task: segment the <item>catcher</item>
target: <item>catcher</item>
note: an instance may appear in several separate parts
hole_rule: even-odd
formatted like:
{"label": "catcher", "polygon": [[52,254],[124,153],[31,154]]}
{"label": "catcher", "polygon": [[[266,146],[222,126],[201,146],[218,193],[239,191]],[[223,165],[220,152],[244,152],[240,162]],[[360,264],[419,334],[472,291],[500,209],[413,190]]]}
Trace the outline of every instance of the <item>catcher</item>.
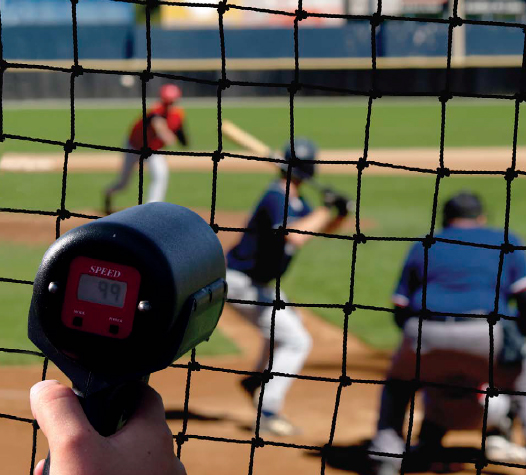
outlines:
{"label": "catcher", "polygon": [[[315,175],[315,165],[311,161],[316,159],[316,146],[306,139],[295,139],[294,144],[296,163],[292,169],[288,205],[286,209],[286,181],[288,164],[283,164],[279,178],[269,186],[257,206],[240,241],[227,255],[227,280],[229,288],[229,298],[235,300],[256,301],[266,305],[234,303],[233,307],[258,328],[261,334],[263,345],[259,362],[254,371],[261,372],[268,368],[273,309],[272,305],[276,297],[274,280],[285,273],[297,250],[307,243],[314,236],[289,232],[285,235],[275,231],[283,225],[285,213],[287,214],[287,228],[313,232],[332,232],[339,227],[352,208],[352,201],[328,189],[323,193],[324,205],[313,210],[300,193],[301,185]],[[291,306],[275,311],[274,347],[272,371],[289,374],[298,374],[301,370],[311,347],[311,338],[302,323],[300,315]],[[260,430],[283,436],[293,435],[299,430],[282,415],[283,401],[292,382],[291,377],[274,377],[265,385],[260,426]],[[262,376],[255,374],[242,380],[241,385],[257,405]],[[284,157],[287,162],[291,162],[293,154],[289,144],[284,150]],[[280,300],[287,301],[284,293],[280,292]]]}
{"label": "catcher", "polygon": [[[486,318],[469,317],[461,314],[489,315],[494,309],[500,250],[457,244],[462,242],[501,246],[504,231],[487,228],[481,200],[473,193],[465,192],[456,195],[445,203],[443,211],[443,230],[435,236],[452,242],[435,242],[428,251],[427,283],[425,293],[427,310],[439,313],[426,316],[421,330],[420,377],[422,381],[437,383],[450,383],[461,387],[483,389],[488,380],[490,347],[489,326]],[[413,390],[409,383],[396,384],[399,380],[410,381],[415,377],[416,351],[419,338],[419,314],[421,310],[424,290],[424,248],[421,243],[415,243],[406,258],[399,282],[393,297],[395,322],[403,329],[403,339],[393,358],[382,393],[377,430],[370,447],[370,451],[401,455],[405,448],[403,433],[404,420]],[[448,430],[460,424],[476,427],[474,423],[482,424],[483,407],[479,406],[474,394],[458,393],[448,402],[456,408],[455,412],[446,408],[447,394],[443,388],[425,387],[425,416],[419,437],[419,444],[414,450],[429,461],[441,461],[435,459],[442,450],[442,439]],[[526,261],[523,251],[516,250],[504,257],[498,297],[499,313],[514,317],[514,311],[509,304],[514,299],[519,313],[517,320],[520,328],[524,329],[526,310]],[[489,399],[486,434],[486,458],[514,463],[526,463],[526,449],[510,442],[506,437],[509,427],[503,406],[509,398],[504,394]],[[494,326],[494,352],[501,371],[496,371],[496,377],[505,378],[498,382],[509,389],[514,384],[504,376],[503,366],[519,356],[506,356],[512,349],[509,341],[509,326],[500,321]],[[371,473],[378,475],[395,475],[401,467],[401,458],[370,455]],[[510,233],[509,240],[515,246],[520,245],[520,240]],[[468,403],[462,407],[463,399]]]}
{"label": "catcher", "polygon": [[[184,128],[184,110],[176,105],[182,94],[178,86],[171,84],[165,84],[160,88],[159,95],[161,101],[153,106],[147,113],[146,120],[147,145],[154,152],[166,146],[170,146],[178,142],[185,147],[189,145]],[[153,153],[146,161],[151,175],[151,180],[148,193],[147,202],[164,201],[168,184],[169,172],[166,159],[163,155]],[[104,210],[106,214],[112,214],[112,199],[114,194],[126,188],[129,183],[133,169],[140,159],[138,154],[126,152],[124,158],[121,171],[118,179],[106,189],[104,196]],[[143,120],[141,116],[133,125],[128,139],[126,148],[130,149],[141,150],[144,144]]]}

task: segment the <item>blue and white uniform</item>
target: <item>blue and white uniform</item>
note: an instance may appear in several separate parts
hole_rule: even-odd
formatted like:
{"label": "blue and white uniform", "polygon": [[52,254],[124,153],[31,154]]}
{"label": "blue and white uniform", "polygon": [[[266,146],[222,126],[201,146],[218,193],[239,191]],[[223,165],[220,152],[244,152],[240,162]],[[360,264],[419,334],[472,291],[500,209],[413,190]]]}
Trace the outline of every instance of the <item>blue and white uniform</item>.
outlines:
{"label": "blue and white uniform", "polygon": [[[437,242],[429,248],[426,294],[426,306],[428,310],[448,314],[488,314],[494,310],[499,263],[499,250],[449,243]],[[421,339],[421,356],[420,377],[422,381],[443,382],[455,376],[457,385],[469,387],[473,380],[487,382],[490,344],[488,322],[483,318],[479,319],[459,316],[431,316],[423,321]],[[400,386],[388,385],[383,388],[377,432],[371,443],[371,451],[394,453],[403,453],[405,446],[402,430],[411,392]],[[414,243],[406,259],[400,279],[393,296],[395,306],[407,309],[409,315],[418,313],[422,307],[424,268],[424,249],[421,243]],[[526,263],[523,251],[515,251],[504,256],[498,301],[498,313],[514,317],[515,311],[508,305],[514,295],[526,290]],[[415,376],[416,354],[418,339],[418,316],[410,316],[403,326],[403,340],[393,359],[387,380],[412,380]],[[448,240],[500,246],[503,241],[503,231],[480,227],[459,227],[451,226],[443,229],[436,237]],[[464,414],[438,413],[438,406],[427,400],[425,418],[445,431],[463,418]],[[494,354],[498,355],[503,347],[503,327],[500,321],[494,328]],[[495,402],[500,396],[490,401],[488,416],[488,428],[493,420],[497,428],[500,418],[491,408],[498,408]],[[512,244],[518,246],[522,243],[510,233],[509,239]],[[401,459],[390,459],[389,463],[399,466]]]}
{"label": "blue and white uniform", "polygon": [[[281,236],[276,235],[274,230],[284,225],[285,201],[285,190],[280,181],[275,181],[268,189],[258,204],[248,223],[247,228],[240,241],[227,255],[227,280],[229,288],[229,299],[255,301],[271,304],[276,298],[275,279],[284,274],[294,256],[296,249]],[[276,311],[275,315],[273,372],[296,374],[300,372],[311,347],[311,338],[302,323],[300,315],[290,307]],[[260,359],[255,370],[261,372],[267,368],[269,359],[272,306],[265,306],[249,304],[232,304],[236,309],[260,330],[264,343]],[[286,377],[274,377],[266,384],[262,409],[265,414],[279,414],[282,408],[285,396],[293,380]],[[301,197],[289,197],[287,220],[287,227],[293,226],[294,221],[310,214],[312,210],[308,203]],[[285,294],[280,290],[281,300],[287,301]]]}

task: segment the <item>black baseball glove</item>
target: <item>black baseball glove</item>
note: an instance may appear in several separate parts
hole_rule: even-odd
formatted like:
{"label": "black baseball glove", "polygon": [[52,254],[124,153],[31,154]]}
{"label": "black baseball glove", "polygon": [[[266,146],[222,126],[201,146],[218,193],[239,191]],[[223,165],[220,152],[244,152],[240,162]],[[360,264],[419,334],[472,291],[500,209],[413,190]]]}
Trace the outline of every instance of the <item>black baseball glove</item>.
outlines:
{"label": "black baseball glove", "polygon": [[322,198],[324,206],[330,209],[336,209],[338,216],[342,217],[346,216],[354,211],[354,201],[346,196],[333,190],[329,188],[325,188],[322,192]]}

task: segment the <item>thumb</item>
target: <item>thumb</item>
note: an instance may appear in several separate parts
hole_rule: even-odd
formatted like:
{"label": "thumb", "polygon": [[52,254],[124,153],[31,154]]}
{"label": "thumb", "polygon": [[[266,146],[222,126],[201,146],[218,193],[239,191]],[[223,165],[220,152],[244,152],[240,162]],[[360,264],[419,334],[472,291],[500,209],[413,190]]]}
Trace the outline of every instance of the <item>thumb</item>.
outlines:
{"label": "thumb", "polygon": [[97,434],[87,419],[79,402],[73,390],[53,380],[46,380],[36,384],[31,388],[30,395],[31,410],[40,427],[48,440],[51,452],[61,444],[73,440],[78,442],[81,439],[85,439],[93,434]]}

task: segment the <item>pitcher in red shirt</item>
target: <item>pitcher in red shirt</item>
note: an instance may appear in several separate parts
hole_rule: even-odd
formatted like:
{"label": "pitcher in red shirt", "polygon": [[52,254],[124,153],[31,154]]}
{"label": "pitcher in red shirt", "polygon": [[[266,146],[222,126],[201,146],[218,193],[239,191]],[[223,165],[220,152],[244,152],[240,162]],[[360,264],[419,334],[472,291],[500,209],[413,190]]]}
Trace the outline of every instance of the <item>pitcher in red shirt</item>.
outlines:
{"label": "pitcher in red shirt", "polygon": [[[159,92],[160,102],[156,103],[147,113],[146,124],[147,146],[154,152],[166,146],[171,146],[177,141],[186,147],[188,143],[184,128],[184,110],[176,105],[182,94],[178,86],[171,84],[166,84],[161,87]],[[168,184],[169,172],[165,156],[160,154],[153,153],[146,161],[151,175],[151,179],[146,202],[164,201]],[[125,188],[129,183],[133,169],[140,159],[140,154],[125,152],[121,171],[118,179],[106,189],[104,197],[104,210],[106,214],[112,214],[112,198],[115,193]],[[143,148],[144,142],[143,121],[142,117],[133,124],[128,140],[126,148],[139,150]]]}

